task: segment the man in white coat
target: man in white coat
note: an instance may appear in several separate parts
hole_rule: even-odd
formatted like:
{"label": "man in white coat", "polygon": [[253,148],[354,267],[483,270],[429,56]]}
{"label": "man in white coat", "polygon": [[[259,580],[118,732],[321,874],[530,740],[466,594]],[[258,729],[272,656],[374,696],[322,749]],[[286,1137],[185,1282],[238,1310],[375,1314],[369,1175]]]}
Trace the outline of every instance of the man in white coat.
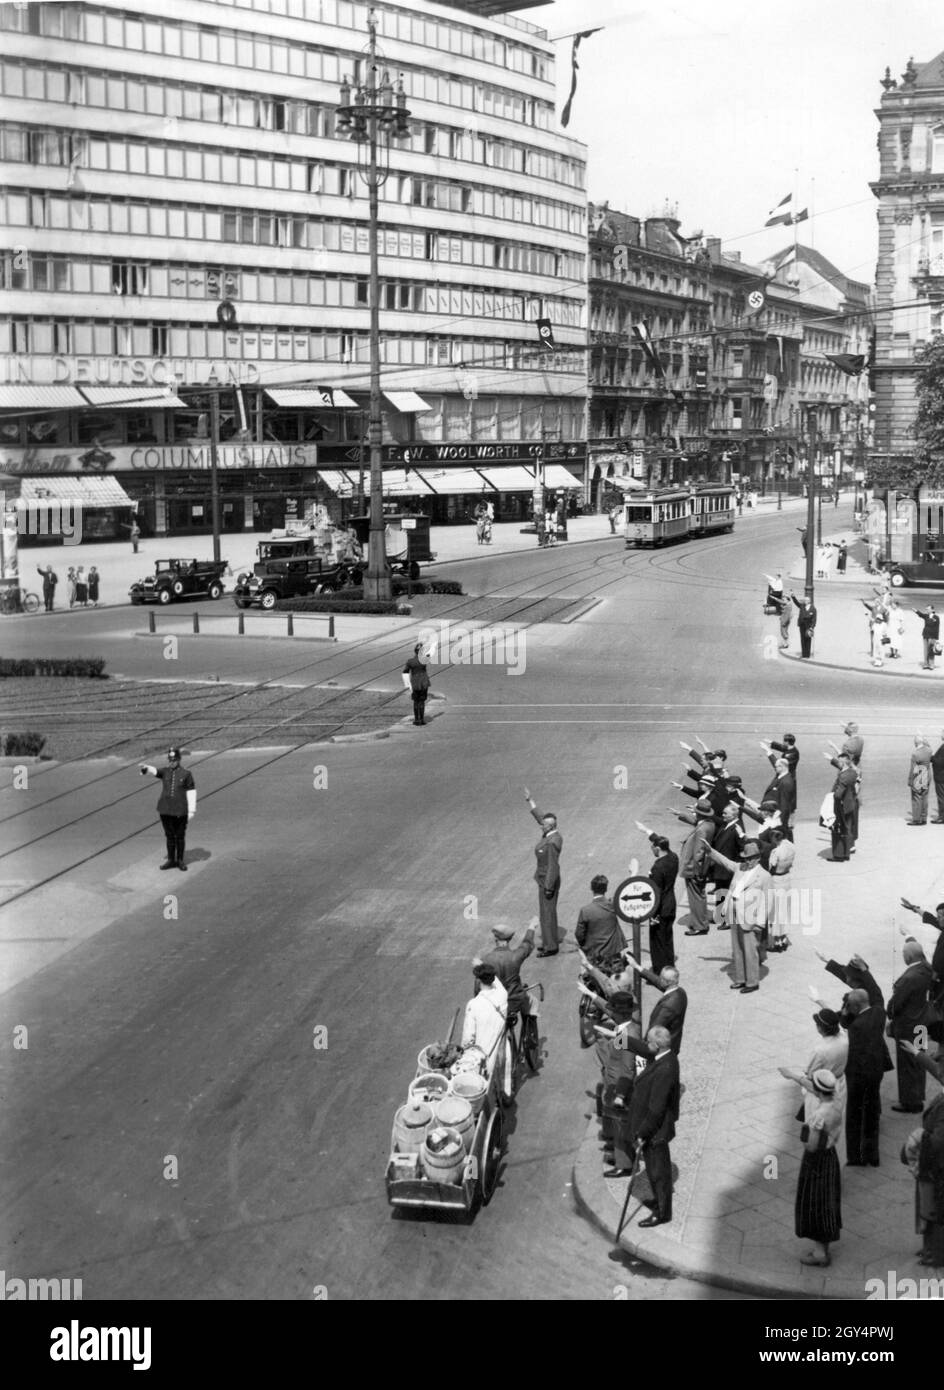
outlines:
{"label": "man in white coat", "polygon": [[740,861],[732,861],[709,846],[709,854],[733,873],[726,903],[726,913],[731,927],[733,978],[730,987],[746,994],[759,990],[760,952],[762,948],[762,937],[766,926],[770,877],[761,865],[761,849],[757,840],[746,840],[742,846]]}
{"label": "man in white coat", "polygon": [[493,965],[486,963],[478,963],[472,968],[477,984],[476,993],[466,1006],[461,1042],[462,1049],[475,1046],[483,1052],[487,1060],[487,1069],[490,1075],[497,1054],[498,1044],[504,1032],[507,1016],[507,991],[501,982]]}

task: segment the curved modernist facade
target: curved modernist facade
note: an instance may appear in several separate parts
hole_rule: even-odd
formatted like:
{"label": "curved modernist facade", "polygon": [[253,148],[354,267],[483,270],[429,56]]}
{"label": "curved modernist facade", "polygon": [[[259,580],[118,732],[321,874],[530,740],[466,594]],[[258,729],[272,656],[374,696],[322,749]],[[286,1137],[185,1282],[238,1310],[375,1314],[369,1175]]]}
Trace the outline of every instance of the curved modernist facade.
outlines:
{"label": "curved modernist facade", "polygon": [[[0,468],[35,478],[92,471],[113,476],[139,506],[144,531],[207,529],[209,387],[221,386],[224,527],[272,526],[312,497],[345,496],[356,483],[368,385],[368,192],[357,172],[357,147],[334,128],[342,80],[364,79],[368,7],[345,0],[133,0],[123,3],[0,5],[0,166],[4,307],[0,321]],[[410,138],[393,147],[379,210],[381,348],[385,463],[398,470],[385,491],[418,497],[439,520],[467,510],[469,495],[497,483],[473,471],[480,465],[511,470],[498,478],[507,515],[523,509],[530,488],[521,471],[543,458],[582,477],[585,454],[586,219],[584,146],[556,131],[552,47],[541,28],[514,17],[481,18],[466,9],[405,1],[375,6],[379,44],[393,80],[401,73],[410,115]],[[550,320],[554,350],[538,338],[536,319]]]}

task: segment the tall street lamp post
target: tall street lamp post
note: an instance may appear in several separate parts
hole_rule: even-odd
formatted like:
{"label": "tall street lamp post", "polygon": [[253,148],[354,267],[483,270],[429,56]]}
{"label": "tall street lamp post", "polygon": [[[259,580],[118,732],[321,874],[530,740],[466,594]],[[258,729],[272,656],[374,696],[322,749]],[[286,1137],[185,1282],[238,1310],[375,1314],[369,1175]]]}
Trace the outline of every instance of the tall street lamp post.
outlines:
{"label": "tall street lamp post", "polygon": [[385,554],[382,485],[382,425],[380,379],[378,211],[378,191],[389,175],[390,139],[406,139],[410,133],[402,75],[394,86],[385,67],[381,69],[376,40],[376,11],[368,12],[367,79],[353,90],[346,79],[340,86],[341,101],[337,111],[337,130],[358,142],[357,168],[369,191],[369,302],[370,384],[368,432],[370,487],[370,517],[367,571],[364,577],[365,600],[389,600],[392,596],[391,577]]}
{"label": "tall street lamp post", "polygon": [[808,502],[806,534],[807,538],[805,578],[805,595],[813,601],[814,595],[814,540],[816,484],[815,465],[817,451],[816,414],[811,410],[808,416],[808,437],[809,455],[807,472],[808,488]]}

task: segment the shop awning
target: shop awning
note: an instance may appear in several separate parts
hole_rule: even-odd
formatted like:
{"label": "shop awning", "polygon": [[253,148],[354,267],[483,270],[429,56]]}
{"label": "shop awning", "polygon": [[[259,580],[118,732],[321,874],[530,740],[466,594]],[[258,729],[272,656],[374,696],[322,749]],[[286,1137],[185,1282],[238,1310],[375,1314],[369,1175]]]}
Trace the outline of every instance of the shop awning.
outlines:
{"label": "shop awning", "polygon": [[625,491],[636,490],[646,490],[646,484],[640,480],[627,475],[620,475],[607,478],[604,481],[609,485]]}
{"label": "shop awning", "polygon": [[544,467],[544,484],[546,488],[561,489],[582,487],[582,483],[564,466],[555,464],[549,464]]}
{"label": "shop awning", "polygon": [[385,400],[395,409],[403,413],[416,413],[429,411],[432,407],[414,391],[391,391],[382,393]]}
{"label": "shop awning", "polygon": [[505,492],[523,491],[532,492],[535,486],[535,473],[520,465],[510,465],[505,467],[484,467],[479,470],[491,485],[500,491]]}
{"label": "shop awning", "polygon": [[341,389],[325,387],[326,388],[266,388],[266,394],[273,403],[282,408],[313,409],[359,409],[357,403]]}
{"label": "shop awning", "polygon": [[116,479],[109,477],[92,477],[62,474],[53,476],[22,477],[20,497],[16,500],[18,505],[25,506],[64,501],[72,503],[81,503],[89,507],[134,507],[134,503]]}
{"label": "shop awning", "polygon": [[440,496],[489,493],[493,491],[480,472],[466,469],[423,469],[423,474],[430,489]]}
{"label": "shop awning", "polygon": [[[341,470],[327,470],[318,468],[317,477],[333,492],[338,495],[350,496],[356,489],[356,480]],[[365,468],[365,479],[368,473]]]}
{"label": "shop awning", "polygon": [[0,409],[43,410],[48,409],[83,408],[87,402],[74,387],[63,385],[2,385],[0,389]]}
{"label": "shop awning", "polygon": [[185,408],[185,404],[174,392],[159,388],[139,387],[89,387],[81,387],[81,392],[88,404],[96,408],[129,409],[140,409],[153,408],[172,409]]}

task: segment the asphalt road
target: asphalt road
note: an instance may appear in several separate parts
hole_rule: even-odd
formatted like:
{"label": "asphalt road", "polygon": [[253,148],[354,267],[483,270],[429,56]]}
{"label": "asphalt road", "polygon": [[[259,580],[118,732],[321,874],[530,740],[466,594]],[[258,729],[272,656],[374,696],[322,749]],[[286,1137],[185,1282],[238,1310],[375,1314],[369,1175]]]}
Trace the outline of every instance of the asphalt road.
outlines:
{"label": "asphalt road", "polygon": [[[427,728],[379,743],[311,748],[276,758],[261,751],[193,759],[202,803],[190,833],[191,873],[162,875],[154,788],[121,761],[43,771],[27,791],[3,790],[0,819],[18,849],[0,862],[0,875],[26,893],[0,915],[0,942],[15,982],[1,998],[5,1175],[0,1213],[0,1267],[18,1277],[83,1277],[86,1299],[308,1299],[317,1287],[337,1299],[506,1299],[723,1298],[721,1291],[628,1270],[572,1208],[569,1170],[586,1125],[595,1064],[576,1044],[574,962],[566,953],[524,970],[546,984],[544,1066],[519,1094],[499,1190],[472,1226],[391,1215],[382,1183],[392,1121],[423,1045],[442,1035],[469,990],[469,961],[496,919],[524,927],[534,911],[533,839],[521,786],[559,814],[564,837],[562,918],[571,928],[593,872],[619,877],[646,846],[633,821],[668,826],[669,783],[682,766],[678,738],[722,741],[753,792],[765,784],[757,740],[792,727],[801,741],[800,816],[814,816],[831,779],[818,751],[854,715],[867,735],[866,795],[881,810],[905,805],[904,782],[913,725],[936,731],[934,691],[778,661],[761,610],[765,571],[788,562],[796,540],[793,517],[757,517],[732,535],[654,554],[626,552],[620,541],[473,561],[454,567],[471,593],[515,596],[524,623],[529,601],[550,592],[598,602],[575,620],[493,635],[490,664],[466,664],[460,633],[441,640],[432,684],[447,697],[446,713]],[[362,645],[307,652],[215,642],[214,666],[255,679],[280,675],[395,688],[417,624]],[[129,634],[129,609],[83,614],[109,665],[153,660]],[[50,638],[23,620],[13,633],[17,652]],[[504,599],[469,606],[482,621],[511,610]],[[15,1026],[26,1026],[28,1046],[12,1046]],[[314,1047],[315,1029],[327,1029],[327,1047]]]}

